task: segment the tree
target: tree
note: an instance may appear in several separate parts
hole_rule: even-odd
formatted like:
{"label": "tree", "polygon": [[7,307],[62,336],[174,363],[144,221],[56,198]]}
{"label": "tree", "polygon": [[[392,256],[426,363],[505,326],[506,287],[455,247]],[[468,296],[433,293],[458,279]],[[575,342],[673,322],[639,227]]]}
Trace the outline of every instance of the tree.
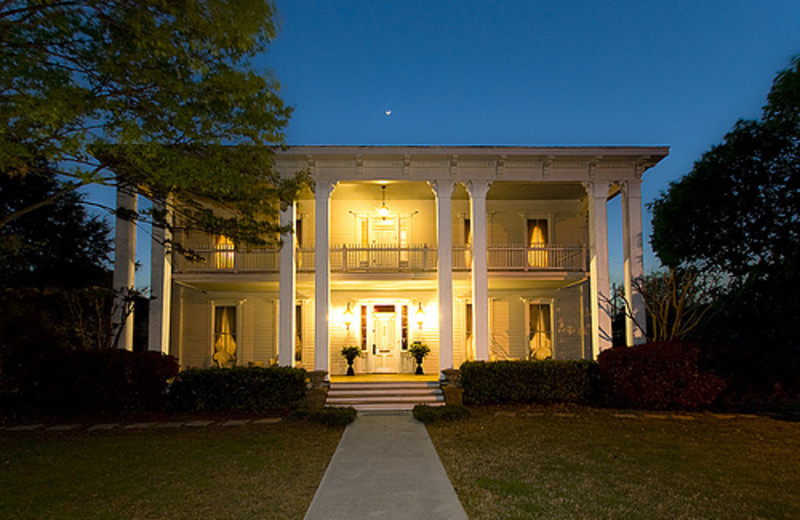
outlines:
{"label": "tree", "polygon": [[777,75],[760,120],[740,120],[722,142],[704,154],[688,175],[670,185],[669,190],[652,203],[653,225],[652,245],[663,264],[670,266],[691,265],[704,269],[712,269],[744,281],[750,276],[777,271],[799,253],[800,231],[800,55],[792,60],[791,66]]}
{"label": "tree", "polygon": [[[717,289],[717,283],[707,275],[694,269],[684,269],[678,270],[670,268],[665,271],[651,273],[634,281],[635,290],[643,295],[648,319],[647,338],[650,342],[683,340],[697,328],[711,309]],[[630,313],[630,309],[626,307],[626,312]]]}
{"label": "tree", "polygon": [[706,332],[719,337],[722,330],[725,339],[757,346],[788,347],[798,344],[796,319],[800,312],[800,301],[796,289],[800,284],[800,170],[800,55],[791,60],[790,66],[776,76],[759,120],[739,120],[721,143],[705,153],[686,176],[676,182],[652,204],[653,224],[652,246],[663,263],[672,267],[690,268],[717,273],[727,289],[716,302],[719,311],[713,323],[706,323]]}
{"label": "tree", "polygon": [[[0,2],[0,175],[25,176],[39,160],[57,167],[61,186],[47,198],[43,198],[0,218],[0,231],[16,219],[90,183],[113,185],[156,199],[171,195],[175,210],[180,212],[182,224],[224,233],[235,239],[261,243],[266,235],[279,229],[274,212],[279,201],[289,201],[308,177],[303,171],[291,179],[280,179],[272,167],[273,150],[284,143],[283,130],[292,111],[278,96],[279,83],[267,73],[254,70],[253,58],[264,51],[276,30],[272,1],[178,0],[122,0],[111,2],[96,0],[8,0]],[[164,220],[158,211],[151,216]]]}
{"label": "tree", "polygon": [[[110,345],[111,341],[111,314],[114,301],[108,262],[110,247],[108,226],[98,217],[89,217],[78,193],[73,192],[54,198],[50,203],[9,222],[0,235],[0,393],[20,380],[42,359],[59,352]],[[11,177],[0,175],[0,218],[36,201],[50,198],[61,189],[53,171],[44,161],[37,161],[25,176]]]}
{"label": "tree", "polygon": [[649,273],[632,281],[635,291],[642,295],[646,312],[646,323],[639,323],[635,314],[621,287],[612,287],[612,298],[606,300],[612,311],[614,346],[625,346],[625,318],[631,318],[634,327],[644,331],[648,342],[679,341],[684,340],[697,329],[711,310],[720,288],[720,283],[715,277],[692,268],[676,269],[668,268],[664,270]]}
{"label": "tree", "polygon": [[[82,204],[82,197],[75,191],[55,198],[49,204],[9,222],[0,235],[0,286],[5,290],[23,287],[44,288],[54,286],[82,287],[88,285],[103,284],[108,272],[108,255],[110,247],[108,226],[96,216],[90,218]],[[11,177],[0,175],[0,219],[41,200],[46,200],[59,192],[60,186],[53,170],[41,161],[24,176]]]}

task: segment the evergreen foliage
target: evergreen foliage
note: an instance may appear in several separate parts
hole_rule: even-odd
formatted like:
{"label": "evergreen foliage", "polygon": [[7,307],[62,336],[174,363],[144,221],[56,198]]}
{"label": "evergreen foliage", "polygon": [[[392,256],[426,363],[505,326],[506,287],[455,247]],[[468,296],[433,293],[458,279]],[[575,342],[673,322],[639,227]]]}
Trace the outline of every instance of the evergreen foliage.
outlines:
{"label": "evergreen foliage", "polygon": [[[74,192],[55,198],[51,203],[12,221],[0,231],[0,287],[7,289],[14,287],[80,287],[106,282],[108,255],[110,249],[107,225],[97,217],[90,217],[82,205],[82,196]],[[0,174],[0,218],[58,193],[59,184],[52,169],[40,161],[24,176],[11,177]]]}
{"label": "evergreen foliage", "polygon": [[280,367],[261,368],[257,367],[232,367],[234,368],[189,369],[182,372],[174,379],[169,391],[169,407],[175,411],[195,412],[235,410],[264,411],[289,408],[305,395],[306,383],[306,371],[298,368]]}
{"label": "evergreen foliage", "polygon": [[601,353],[598,359],[604,399],[608,404],[622,408],[638,408],[654,410],[680,409],[685,410],[708,409],[728,386],[724,379],[701,367],[701,349],[696,345],[673,342],[657,342],[643,345],[610,349]]}
{"label": "evergreen foliage", "polygon": [[168,380],[178,374],[178,363],[174,358],[154,352],[131,352],[115,349],[70,352],[48,358],[37,364],[18,385],[13,392],[6,393],[6,414],[41,414],[62,416],[107,413],[113,414],[164,411],[166,404]]}
{"label": "evergreen foliage", "polygon": [[425,424],[430,424],[441,421],[452,421],[464,418],[470,416],[470,410],[463,406],[446,405],[442,406],[431,406],[422,404],[418,404],[413,409],[412,413],[416,419]]}
{"label": "evergreen foliage", "polygon": [[790,66],[776,76],[759,120],[739,120],[721,143],[705,153],[686,176],[670,185],[669,189],[652,203],[653,225],[652,246],[663,264],[676,268],[691,268],[718,275],[723,293],[717,300],[713,319],[706,320],[703,332],[716,338],[760,349],[762,345],[769,345],[770,350],[783,350],[783,355],[800,355],[796,317],[800,314],[800,268],[800,114],[800,55],[791,60]]}
{"label": "evergreen foliage", "polygon": [[[110,246],[107,227],[100,219],[88,216],[78,193],[74,192],[54,198],[51,202],[13,220],[0,230],[0,392],[15,392],[23,382],[35,376],[34,371],[53,356],[62,356],[76,349],[99,348],[110,346],[112,302],[111,280],[107,265]],[[43,198],[47,200],[59,191],[59,184],[52,169],[43,160],[38,162],[25,176],[8,177],[0,174],[0,219]]]}
{"label": "evergreen foliage", "polygon": [[595,401],[598,389],[597,363],[589,361],[545,360],[547,361],[517,361],[467,362],[462,364],[459,384],[464,390],[464,402],[470,404],[491,404],[549,402],[578,402],[585,403]]}

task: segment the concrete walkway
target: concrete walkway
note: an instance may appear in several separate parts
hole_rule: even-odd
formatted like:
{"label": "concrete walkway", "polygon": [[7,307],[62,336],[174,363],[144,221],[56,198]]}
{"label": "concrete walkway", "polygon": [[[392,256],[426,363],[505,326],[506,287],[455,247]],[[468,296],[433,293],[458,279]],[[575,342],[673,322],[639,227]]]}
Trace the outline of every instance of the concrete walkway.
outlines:
{"label": "concrete walkway", "polygon": [[305,516],[305,520],[351,520],[377,518],[388,520],[411,519],[468,519],[423,424],[415,420],[410,413],[400,414],[360,413],[354,423],[347,427],[319,487]]}

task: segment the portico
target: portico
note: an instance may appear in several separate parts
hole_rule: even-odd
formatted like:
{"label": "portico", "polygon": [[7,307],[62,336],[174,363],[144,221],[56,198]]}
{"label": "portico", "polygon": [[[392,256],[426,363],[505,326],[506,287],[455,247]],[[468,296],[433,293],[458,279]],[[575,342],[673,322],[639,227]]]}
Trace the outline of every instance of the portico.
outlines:
{"label": "portico", "polygon": [[[356,367],[363,372],[407,372],[408,346],[418,340],[432,349],[424,364],[427,374],[458,366],[467,359],[527,359],[534,347],[556,358],[592,358],[611,344],[611,320],[606,306],[609,297],[607,200],[622,195],[626,294],[636,314],[645,312],[631,280],[642,274],[641,175],[668,154],[664,147],[594,147],[588,148],[478,147],[298,146],[277,154],[276,169],[287,175],[301,168],[309,168],[316,186],[280,212],[281,224],[295,227],[277,250],[222,250],[210,236],[206,247],[190,244],[206,262],[191,264],[180,258],[153,263],[154,276],[173,270],[171,353],[181,352],[183,365],[212,364],[215,311],[222,306],[237,320],[236,363],[276,363],[339,374],[345,366],[339,352],[344,345],[359,345],[363,354]],[[641,341],[643,336],[629,319],[625,335],[629,344]],[[186,326],[190,316],[193,323],[202,320],[207,326]],[[217,262],[222,254],[230,255],[230,263]]]}

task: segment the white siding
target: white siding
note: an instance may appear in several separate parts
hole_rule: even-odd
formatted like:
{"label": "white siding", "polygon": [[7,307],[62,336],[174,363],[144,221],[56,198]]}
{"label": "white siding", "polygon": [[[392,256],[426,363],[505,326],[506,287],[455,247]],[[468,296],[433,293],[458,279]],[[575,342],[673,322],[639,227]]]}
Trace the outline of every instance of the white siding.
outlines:
{"label": "white siding", "polygon": [[205,294],[199,291],[190,289],[183,289],[183,313],[181,337],[183,348],[181,363],[183,367],[210,367],[211,355],[211,331],[209,301]]}

